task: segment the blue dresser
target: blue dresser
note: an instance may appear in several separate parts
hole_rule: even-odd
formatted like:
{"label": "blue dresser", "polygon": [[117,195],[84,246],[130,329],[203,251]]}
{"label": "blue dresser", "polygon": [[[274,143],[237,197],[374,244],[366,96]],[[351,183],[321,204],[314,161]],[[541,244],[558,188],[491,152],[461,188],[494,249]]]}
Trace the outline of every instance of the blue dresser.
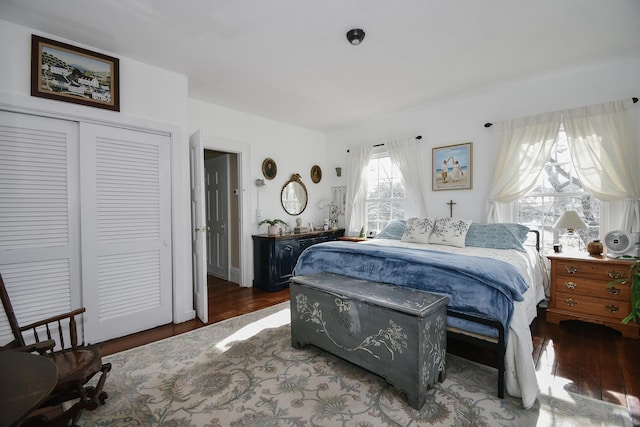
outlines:
{"label": "blue dresser", "polygon": [[254,275],[253,286],[266,291],[277,291],[288,287],[293,271],[299,256],[306,248],[318,243],[335,240],[344,235],[344,229],[336,229],[332,230],[308,232],[297,234],[270,235],[266,234],[253,235]]}

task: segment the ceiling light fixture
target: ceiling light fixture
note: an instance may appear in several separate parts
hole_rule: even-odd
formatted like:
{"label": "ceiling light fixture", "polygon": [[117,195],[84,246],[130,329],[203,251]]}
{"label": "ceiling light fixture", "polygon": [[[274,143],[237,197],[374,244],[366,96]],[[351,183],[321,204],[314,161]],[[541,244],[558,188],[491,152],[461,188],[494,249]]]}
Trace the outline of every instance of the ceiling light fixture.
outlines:
{"label": "ceiling light fixture", "polygon": [[346,34],[347,39],[351,45],[359,45],[363,40],[365,36],[365,32],[361,29],[350,29]]}

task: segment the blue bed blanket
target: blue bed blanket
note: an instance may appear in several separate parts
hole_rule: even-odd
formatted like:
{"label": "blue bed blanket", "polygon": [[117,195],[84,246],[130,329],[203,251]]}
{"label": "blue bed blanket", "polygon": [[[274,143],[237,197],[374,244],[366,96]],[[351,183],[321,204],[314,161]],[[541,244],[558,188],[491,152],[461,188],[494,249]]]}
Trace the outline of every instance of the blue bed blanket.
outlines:
{"label": "blue bed blanket", "polygon": [[[373,281],[414,288],[449,297],[449,310],[499,321],[508,332],[514,308],[513,301],[523,301],[523,294],[528,288],[526,281],[514,266],[503,261],[486,258],[437,251],[385,246],[360,244],[348,242],[326,242],[309,247],[300,256],[293,272],[294,276],[328,272]],[[449,318],[449,325],[459,327],[451,322],[454,318]],[[476,330],[472,332],[487,333],[482,330]]]}

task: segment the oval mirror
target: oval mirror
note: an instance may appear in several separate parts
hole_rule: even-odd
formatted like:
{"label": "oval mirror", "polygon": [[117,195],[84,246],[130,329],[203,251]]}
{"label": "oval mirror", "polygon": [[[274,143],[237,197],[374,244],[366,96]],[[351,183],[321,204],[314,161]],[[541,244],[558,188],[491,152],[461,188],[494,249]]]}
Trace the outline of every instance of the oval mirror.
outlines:
{"label": "oval mirror", "polygon": [[286,182],[283,187],[281,193],[281,203],[284,210],[291,215],[299,215],[304,211],[307,205],[307,200],[308,200],[306,187],[302,182],[299,174],[293,174],[289,181]]}

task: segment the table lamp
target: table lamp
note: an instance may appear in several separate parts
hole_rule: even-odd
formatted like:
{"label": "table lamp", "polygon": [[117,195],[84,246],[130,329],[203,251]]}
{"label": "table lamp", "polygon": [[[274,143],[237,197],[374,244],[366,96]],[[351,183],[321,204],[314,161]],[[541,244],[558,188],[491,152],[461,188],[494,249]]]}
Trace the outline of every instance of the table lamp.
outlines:
{"label": "table lamp", "polygon": [[[580,238],[576,231],[578,229],[588,229],[588,227],[585,223],[575,211],[565,211],[555,223],[553,226],[554,229],[566,229],[568,233],[563,236],[561,243],[568,248],[580,249]],[[577,245],[575,244],[577,239]]]}

